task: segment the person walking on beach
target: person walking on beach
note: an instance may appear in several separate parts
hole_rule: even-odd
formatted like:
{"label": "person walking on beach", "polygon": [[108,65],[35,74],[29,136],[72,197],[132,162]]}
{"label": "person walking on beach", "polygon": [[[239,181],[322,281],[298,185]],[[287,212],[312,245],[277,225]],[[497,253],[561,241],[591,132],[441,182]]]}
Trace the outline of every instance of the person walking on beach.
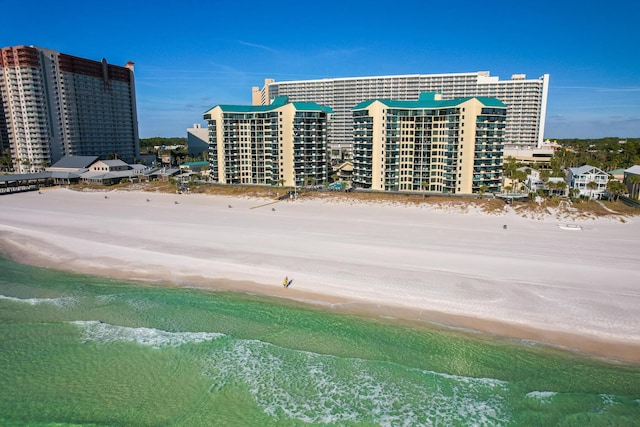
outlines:
{"label": "person walking on beach", "polygon": [[283,281],[283,287],[286,287],[284,288],[288,287],[288,276],[286,276]]}

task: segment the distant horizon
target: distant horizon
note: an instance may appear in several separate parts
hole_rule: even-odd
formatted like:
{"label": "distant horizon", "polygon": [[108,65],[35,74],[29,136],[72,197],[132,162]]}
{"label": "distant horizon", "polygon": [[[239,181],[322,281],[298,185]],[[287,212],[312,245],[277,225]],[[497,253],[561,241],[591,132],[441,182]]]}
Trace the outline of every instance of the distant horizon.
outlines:
{"label": "distant horizon", "polygon": [[[285,81],[374,76],[463,73],[487,71],[505,81],[515,74],[525,74],[528,79],[550,75],[544,139],[597,139],[613,135],[625,138],[640,134],[640,56],[633,54],[640,42],[636,19],[640,14],[640,3],[626,0],[613,0],[603,9],[598,3],[570,4],[541,0],[534,5],[526,3],[492,4],[461,0],[452,6],[411,0],[391,9],[388,3],[377,0],[328,1],[313,9],[289,0],[279,1],[274,22],[262,12],[263,4],[249,0],[240,7],[230,2],[216,4],[214,9],[193,0],[176,3],[158,0],[151,9],[146,4],[116,0],[106,4],[67,0],[63,6],[54,2],[35,0],[28,5],[34,13],[25,14],[21,2],[5,0],[0,7],[7,18],[0,29],[2,46],[33,45],[79,57],[121,65],[134,61],[139,132],[142,139],[159,135],[185,135],[192,124],[204,124],[203,113],[218,104],[251,105],[252,86],[262,87],[266,78]],[[215,27],[206,24],[211,16],[217,17]],[[451,19],[433,19],[444,15]]]}

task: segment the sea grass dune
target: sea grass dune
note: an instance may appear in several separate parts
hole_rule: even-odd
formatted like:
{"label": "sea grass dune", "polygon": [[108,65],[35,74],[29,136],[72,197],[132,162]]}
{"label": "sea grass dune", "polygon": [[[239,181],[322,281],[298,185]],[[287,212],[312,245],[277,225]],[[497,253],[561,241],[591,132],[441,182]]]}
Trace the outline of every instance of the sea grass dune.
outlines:
{"label": "sea grass dune", "polygon": [[[314,200],[281,201],[259,198],[126,191],[90,192],[56,189],[0,197],[0,250],[16,261],[63,270],[170,285],[245,292],[284,297],[319,305],[325,309],[396,318],[406,321],[425,321],[486,332],[509,338],[532,340],[619,360],[640,363],[640,225],[638,217],[619,219],[573,219],[549,215],[526,219],[507,205],[502,213],[488,214],[472,208],[463,210],[439,206]],[[282,286],[284,276],[293,280],[287,289]]]}

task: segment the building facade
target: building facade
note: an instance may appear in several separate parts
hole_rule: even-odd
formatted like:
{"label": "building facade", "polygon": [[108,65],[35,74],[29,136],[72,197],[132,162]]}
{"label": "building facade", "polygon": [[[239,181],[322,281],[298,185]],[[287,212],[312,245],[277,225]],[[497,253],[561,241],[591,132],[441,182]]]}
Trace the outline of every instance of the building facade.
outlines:
{"label": "building facade", "polygon": [[357,188],[385,191],[425,191],[450,194],[471,194],[485,191],[496,192],[500,191],[507,109],[505,104],[494,98],[465,98],[445,100],[437,93],[422,93],[417,101],[372,100],[361,103],[353,108],[354,123],[353,170],[352,185]]}
{"label": "building facade", "polygon": [[219,105],[204,113],[204,119],[208,122],[209,136],[209,162],[211,170],[210,176],[215,181],[228,184],[253,184],[299,186],[324,183],[328,178],[327,125],[332,112],[331,108],[314,103],[289,102],[286,97],[278,97],[269,106],[253,106]]}
{"label": "building facade", "polygon": [[537,79],[527,79],[524,74],[514,74],[510,80],[501,80],[487,72],[469,73],[427,74],[342,78],[279,82],[272,79],[266,79],[263,88],[253,87],[252,99],[253,105],[265,105],[278,96],[288,96],[291,101],[311,101],[332,107],[334,114],[329,127],[329,143],[333,150],[352,149],[353,125],[352,108],[359,103],[371,99],[416,100],[422,92],[436,92],[441,94],[443,99],[450,99],[466,97],[496,97],[508,107],[504,139],[506,144],[524,147],[539,147],[543,141],[549,80],[550,75],[546,74]]}
{"label": "building facade", "polygon": [[96,61],[77,57],[42,48],[29,46],[0,48],[0,96],[2,103],[0,110],[0,140],[3,150],[10,150],[14,170],[18,172],[38,171],[67,155],[80,155],[121,158],[131,163],[139,157],[139,141],[133,63],[129,62],[125,67],[108,64],[106,60]]}
{"label": "building facade", "polygon": [[205,127],[203,127],[199,124],[195,124],[192,128],[187,128],[187,148],[189,156],[195,158],[203,156],[204,153],[207,153],[209,148],[208,143],[208,129]]}
{"label": "building facade", "polygon": [[596,167],[588,165],[582,165],[584,166],[573,168],[569,168],[568,182],[570,190],[577,190],[579,195],[593,199],[598,199],[602,197],[606,190],[609,179],[609,174]]}

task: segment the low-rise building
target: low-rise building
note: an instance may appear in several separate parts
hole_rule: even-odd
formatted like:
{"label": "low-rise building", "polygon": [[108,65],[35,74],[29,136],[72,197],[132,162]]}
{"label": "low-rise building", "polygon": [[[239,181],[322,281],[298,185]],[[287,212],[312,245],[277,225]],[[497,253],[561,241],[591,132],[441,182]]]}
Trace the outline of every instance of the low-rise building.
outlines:
{"label": "low-rise building", "polygon": [[568,186],[565,180],[565,178],[561,177],[549,177],[546,186],[549,195],[566,196],[568,191]]}
{"label": "low-rise building", "polygon": [[610,179],[612,179],[616,180],[620,182],[623,182],[625,169],[622,168],[608,171],[609,176],[610,174]]}
{"label": "low-rise building", "polygon": [[54,183],[59,184],[67,184],[76,183],[80,180],[80,176],[84,173],[88,171],[91,166],[98,161],[98,156],[65,156],[51,166],[46,168],[45,167],[45,172],[50,173]]}
{"label": "low-rise building", "polygon": [[522,167],[517,170],[524,172],[527,176],[524,182],[529,191],[534,192],[545,189],[545,182],[541,178],[540,170],[535,169],[526,167]]}
{"label": "low-rise building", "polygon": [[340,180],[346,181],[350,181],[353,174],[353,162],[349,161],[346,161],[342,163],[334,166],[333,167],[332,179],[334,177]]}
{"label": "low-rise building", "polygon": [[579,195],[593,199],[602,197],[606,190],[609,179],[609,174],[596,167],[589,165],[585,165],[583,166],[569,169],[568,182],[569,188],[572,190],[578,190]]}
{"label": "low-rise building", "polygon": [[123,161],[118,159],[113,160],[99,160],[92,164],[89,168],[90,171],[109,172],[113,172],[126,171],[131,169],[130,165]]}

